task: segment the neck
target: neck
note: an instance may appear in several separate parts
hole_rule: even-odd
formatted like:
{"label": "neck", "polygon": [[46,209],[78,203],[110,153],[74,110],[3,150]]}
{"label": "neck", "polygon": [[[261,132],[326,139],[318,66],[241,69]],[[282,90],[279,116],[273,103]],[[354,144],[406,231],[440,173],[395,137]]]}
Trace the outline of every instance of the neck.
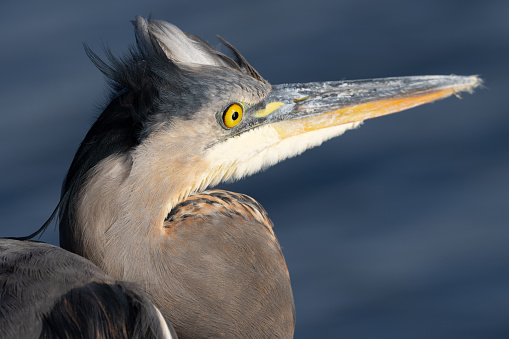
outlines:
{"label": "neck", "polygon": [[[62,237],[62,247],[88,258],[117,279],[127,279],[135,275],[143,274],[146,268],[142,265],[138,267],[133,266],[132,262],[140,262],[130,256],[150,258],[151,246],[164,235],[163,222],[170,210],[194,192],[204,190],[208,180],[201,177],[197,168],[207,165],[200,163],[199,157],[190,156],[181,152],[170,152],[180,148],[177,146],[158,150],[157,145],[176,145],[170,140],[149,140],[131,152],[121,155],[112,155],[99,162],[87,175],[82,186],[68,201],[73,204],[64,209],[71,217],[66,216],[61,220],[71,220],[69,225],[61,224],[61,233],[69,232],[67,237]],[[158,137],[171,138],[167,133]]]}
{"label": "neck", "polygon": [[[61,224],[61,229],[70,231],[61,246],[89,259],[115,279],[137,283],[147,292],[165,317],[169,319],[183,338],[228,336],[233,337],[258,337],[263,334],[275,337],[290,337],[294,327],[294,306],[288,272],[278,243],[264,210],[255,201],[242,195],[206,192],[189,196],[226,175],[222,168],[212,169],[212,176],[199,173],[210,173],[202,169],[211,167],[210,161],[200,155],[192,156],[186,149],[185,141],[178,144],[169,133],[162,132],[145,141],[133,150],[122,155],[112,155],[98,163],[87,175],[81,189],[68,200],[77,202],[63,209],[73,214],[61,220],[73,220],[71,225]],[[171,216],[164,222],[171,209]]]}

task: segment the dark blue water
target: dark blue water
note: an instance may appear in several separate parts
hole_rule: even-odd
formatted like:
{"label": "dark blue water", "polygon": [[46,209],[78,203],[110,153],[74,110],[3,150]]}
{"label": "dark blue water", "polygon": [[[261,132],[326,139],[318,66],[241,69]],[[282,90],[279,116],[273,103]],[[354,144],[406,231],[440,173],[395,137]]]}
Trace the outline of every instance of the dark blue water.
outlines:
{"label": "dark blue water", "polygon": [[[118,1],[100,5],[78,4],[62,1],[0,2],[0,236],[24,235],[41,226],[57,204],[61,182],[78,145],[98,113],[96,108],[106,96],[105,82],[83,52],[83,41],[100,52],[103,42],[118,54],[134,41],[130,22],[136,14],[164,19],[215,44],[217,33],[235,45],[261,74],[272,83],[318,81],[408,75],[441,74],[481,74],[487,87],[460,100],[453,98],[399,114],[369,121],[361,128],[242,181],[222,187],[251,195],[263,204],[271,216],[290,270],[297,309],[296,338],[509,338],[509,1],[289,1],[246,2],[178,1],[134,5]],[[51,229],[41,239],[57,245],[58,235]]]}

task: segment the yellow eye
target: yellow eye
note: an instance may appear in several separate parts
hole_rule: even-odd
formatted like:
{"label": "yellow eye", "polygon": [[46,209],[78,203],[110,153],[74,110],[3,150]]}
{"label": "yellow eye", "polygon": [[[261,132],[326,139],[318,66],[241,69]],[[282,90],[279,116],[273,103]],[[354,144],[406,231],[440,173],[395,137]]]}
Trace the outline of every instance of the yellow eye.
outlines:
{"label": "yellow eye", "polygon": [[231,105],[224,111],[222,118],[224,125],[228,128],[232,128],[235,126],[242,120],[243,110],[242,106],[239,104],[235,103]]}

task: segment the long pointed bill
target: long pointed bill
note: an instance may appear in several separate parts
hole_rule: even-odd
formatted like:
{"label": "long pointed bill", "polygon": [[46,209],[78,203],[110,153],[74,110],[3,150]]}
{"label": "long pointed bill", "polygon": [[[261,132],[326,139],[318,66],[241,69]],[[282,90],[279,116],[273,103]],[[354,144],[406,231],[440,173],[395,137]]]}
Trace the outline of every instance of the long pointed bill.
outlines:
{"label": "long pointed bill", "polygon": [[362,80],[299,84],[286,84],[273,86],[271,93],[250,117],[249,128],[269,124],[277,131],[281,139],[304,133],[334,126],[357,122],[397,112],[463,92],[472,90],[481,84],[481,80],[476,76],[452,76],[424,76],[402,77]]}

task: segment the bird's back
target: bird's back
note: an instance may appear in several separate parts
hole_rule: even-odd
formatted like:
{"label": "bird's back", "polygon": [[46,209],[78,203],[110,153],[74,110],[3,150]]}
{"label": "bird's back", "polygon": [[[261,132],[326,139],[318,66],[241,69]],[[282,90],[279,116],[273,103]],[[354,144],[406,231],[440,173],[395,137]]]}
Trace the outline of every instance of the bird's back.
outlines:
{"label": "bird's back", "polygon": [[115,281],[86,259],[57,247],[44,243],[6,239],[0,239],[0,338],[52,338],[56,337],[81,338],[129,338],[162,337],[166,324],[161,322],[156,309],[145,295],[132,285]]}

